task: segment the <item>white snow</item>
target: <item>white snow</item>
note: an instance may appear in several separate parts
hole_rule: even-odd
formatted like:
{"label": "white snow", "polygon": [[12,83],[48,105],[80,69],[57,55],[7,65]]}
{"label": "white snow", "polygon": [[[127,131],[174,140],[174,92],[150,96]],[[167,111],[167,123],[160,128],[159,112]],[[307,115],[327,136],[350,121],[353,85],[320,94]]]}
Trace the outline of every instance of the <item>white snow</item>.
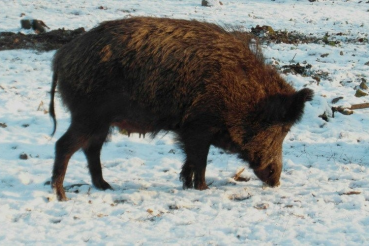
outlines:
{"label": "white snow", "polygon": [[[38,52],[30,50],[7,50],[0,53],[0,245],[62,245],[66,244],[115,245],[155,245],[166,244],[189,245],[231,245],[236,244],[261,245],[369,245],[369,109],[354,110],[354,114],[348,116],[337,113],[327,122],[318,117],[325,112],[331,114],[332,98],[343,97],[336,105],[348,106],[369,101],[369,96],[356,98],[355,91],[363,79],[369,82],[369,46],[368,42],[369,4],[366,0],[333,1],[283,0],[222,0],[223,5],[201,8],[201,0],[171,1],[167,0],[113,1],[37,0],[0,1],[0,32],[33,32],[20,30],[20,20],[29,16],[42,20],[52,29],[84,27],[88,30],[102,21],[132,16],[164,16],[174,18],[196,19],[223,24],[239,25],[248,30],[257,25],[270,25],[275,30],[297,31],[322,38],[326,33],[342,42],[335,46],[314,43],[297,45],[281,44],[263,45],[264,54],[270,60],[277,61],[280,66],[298,62],[312,64],[312,71],[328,72],[328,77],[321,79],[319,86],[313,77],[288,74],[284,77],[298,89],[307,86],[315,91],[314,101],[307,103],[303,120],[291,130],[284,142],[284,165],[280,188],[265,188],[248,167],[241,175],[252,179],[248,182],[236,182],[231,178],[238,170],[248,164],[218,149],[211,147],[206,177],[211,189],[205,191],[183,190],[178,178],[184,156],[174,141],[172,134],[143,139],[134,134],[130,138],[115,132],[103,149],[102,156],[104,177],[115,190],[104,191],[96,190],[91,184],[84,154],[76,153],[70,161],[64,183],[70,201],[58,203],[49,185],[56,141],[65,131],[69,124],[69,113],[63,108],[60,99],[55,100],[58,125],[56,135],[51,139],[52,123],[47,113],[51,80],[51,60],[55,52]],[[26,154],[28,159],[20,159],[20,154]]]}

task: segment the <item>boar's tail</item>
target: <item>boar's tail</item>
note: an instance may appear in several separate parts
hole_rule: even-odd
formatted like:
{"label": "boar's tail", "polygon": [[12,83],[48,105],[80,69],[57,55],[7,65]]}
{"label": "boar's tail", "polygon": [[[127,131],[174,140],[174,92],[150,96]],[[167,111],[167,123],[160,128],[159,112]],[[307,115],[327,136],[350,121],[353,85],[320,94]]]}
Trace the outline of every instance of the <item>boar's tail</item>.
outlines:
{"label": "boar's tail", "polygon": [[50,92],[51,98],[49,106],[49,114],[51,117],[53,121],[54,127],[53,126],[53,131],[51,135],[52,137],[55,133],[57,124],[54,107],[54,101],[55,91],[57,84],[57,73],[54,69],[54,74],[53,74],[51,90]]}

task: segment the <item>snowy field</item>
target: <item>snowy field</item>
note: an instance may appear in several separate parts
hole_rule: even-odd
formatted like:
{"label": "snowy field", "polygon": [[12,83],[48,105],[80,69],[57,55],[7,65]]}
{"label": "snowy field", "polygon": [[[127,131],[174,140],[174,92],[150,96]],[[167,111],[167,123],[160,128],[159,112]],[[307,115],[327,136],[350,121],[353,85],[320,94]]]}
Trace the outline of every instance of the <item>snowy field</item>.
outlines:
{"label": "snowy field", "polygon": [[[217,148],[210,149],[206,179],[211,188],[205,191],[183,190],[178,178],[184,156],[170,135],[159,134],[155,139],[141,138],[135,133],[129,138],[116,131],[103,148],[102,156],[104,177],[115,190],[102,191],[92,188],[84,154],[76,153],[70,161],[64,183],[69,201],[58,202],[49,185],[56,141],[65,131],[69,124],[69,114],[62,106],[58,96],[56,102],[58,126],[55,136],[51,139],[52,123],[47,113],[52,74],[50,68],[54,52],[38,52],[30,50],[0,51],[0,245],[160,245],[164,244],[193,245],[369,245],[369,109],[357,109],[351,116],[337,113],[326,122],[318,115],[331,114],[330,107],[336,105],[346,106],[369,102],[369,96],[355,97],[355,92],[363,81],[369,82],[369,2],[357,0],[342,1],[274,0],[222,0],[223,4],[212,7],[201,7],[201,0],[81,1],[14,0],[0,2],[0,32],[33,32],[20,30],[20,14],[42,20],[52,29],[85,27],[88,31],[102,21],[132,16],[158,16],[203,20],[216,23],[237,25],[249,30],[257,25],[269,25],[275,30],[296,31],[321,38],[327,33],[341,42],[333,46],[319,43],[293,45],[287,44],[262,45],[268,61],[277,63],[281,66],[293,63],[312,64],[312,74],[327,74],[318,82],[310,76],[288,73],[283,76],[298,89],[307,86],[315,91],[314,101],[306,103],[304,119],[288,133],[283,146],[284,162],[280,188],[265,188],[245,163]],[[251,179],[247,182],[235,182],[232,176],[244,166],[242,177]],[[332,100],[338,97],[344,97],[333,105]]]}

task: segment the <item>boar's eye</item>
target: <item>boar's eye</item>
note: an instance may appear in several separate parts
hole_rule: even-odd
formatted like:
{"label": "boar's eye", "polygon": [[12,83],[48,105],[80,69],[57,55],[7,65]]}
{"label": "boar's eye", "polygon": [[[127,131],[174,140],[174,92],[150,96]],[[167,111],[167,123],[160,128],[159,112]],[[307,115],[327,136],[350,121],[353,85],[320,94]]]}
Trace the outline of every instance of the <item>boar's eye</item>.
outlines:
{"label": "boar's eye", "polygon": [[269,177],[273,175],[275,171],[273,168],[270,168],[269,173]]}

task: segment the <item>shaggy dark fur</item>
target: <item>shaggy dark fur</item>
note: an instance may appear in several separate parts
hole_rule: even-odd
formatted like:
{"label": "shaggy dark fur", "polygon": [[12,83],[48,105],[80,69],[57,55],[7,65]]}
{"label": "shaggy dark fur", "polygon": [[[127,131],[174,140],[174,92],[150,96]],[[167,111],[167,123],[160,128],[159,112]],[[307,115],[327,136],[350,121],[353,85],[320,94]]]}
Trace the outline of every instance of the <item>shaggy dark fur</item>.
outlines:
{"label": "shaggy dark fur", "polygon": [[216,25],[202,22],[161,18],[136,17],[127,19],[105,22],[59,49],[54,58],[53,67],[54,74],[51,92],[50,114],[54,121],[54,133],[56,128],[54,108],[54,95],[57,84],[63,101],[71,113],[71,124],[68,130],[56,143],[56,154],[52,177],[52,186],[56,192],[59,200],[66,200],[63,183],[69,159],[78,150],[82,148],[88,160],[88,165],[94,186],[100,189],[110,189],[110,185],[103,179],[100,158],[100,151],[111,126],[117,126],[123,128],[129,132],[156,133],[162,130],[175,132],[186,155],[180,176],[184,188],[206,189],[205,174],[209,146],[213,145],[239,154],[241,158],[248,162],[255,173],[260,179],[271,186],[278,185],[282,167],[282,143],[291,126],[302,117],[305,102],[312,99],[313,91],[307,88],[297,92],[277,74],[273,68],[264,64],[261,53],[256,43],[251,42],[249,36],[240,32],[230,32]]}

